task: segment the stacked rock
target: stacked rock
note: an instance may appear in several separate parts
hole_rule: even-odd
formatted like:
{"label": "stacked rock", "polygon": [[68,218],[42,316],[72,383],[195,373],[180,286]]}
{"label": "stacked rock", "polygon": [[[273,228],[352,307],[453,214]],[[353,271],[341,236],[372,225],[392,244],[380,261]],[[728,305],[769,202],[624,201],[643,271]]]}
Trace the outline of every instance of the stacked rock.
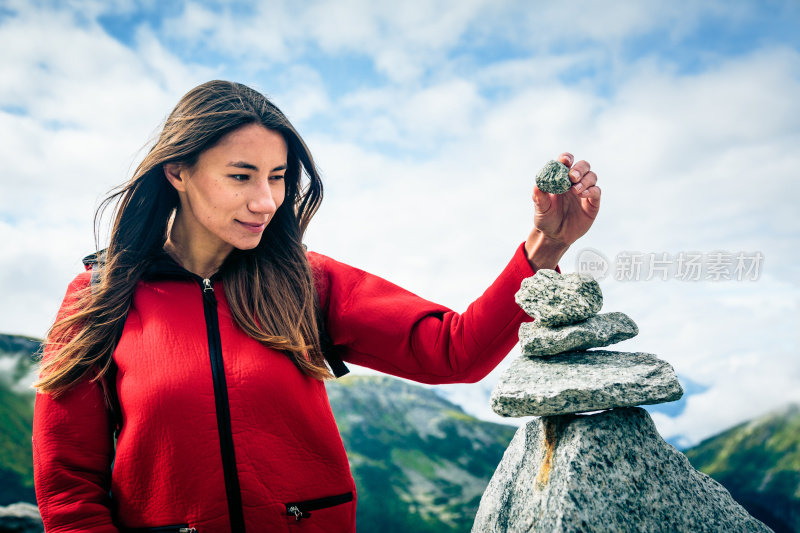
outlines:
{"label": "stacked rock", "polygon": [[652,354],[594,350],[637,335],[638,327],[623,313],[597,314],[603,303],[598,283],[589,276],[541,270],[524,282],[515,299],[536,321],[521,325],[520,334],[523,355],[503,374],[491,397],[493,410],[504,416],[539,415],[519,428],[484,492],[472,528],[472,533],[586,533],[614,531],[642,531],[671,533],[675,531],[709,532],[732,531],[767,533],[770,529],[747,513],[718,482],[693,468],[686,457],[661,438],[648,412],[636,406],[677,400],[684,394],[672,367]]}
{"label": "stacked rock", "polygon": [[608,346],[638,335],[638,327],[626,314],[617,312],[598,314],[602,306],[602,293],[596,280],[585,274],[560,274],[553,270],[541,269],[533,276],[525,279],[516,295],[516,301],[535,321],[520,326],[519,335],[523,355],[502,375],[491,397],[492,409],[502,416],[513,417],[559,415],[673,401],[682,397],[683,391],[672,366],[652,354],[637,352],[624,352],[589,349]]}

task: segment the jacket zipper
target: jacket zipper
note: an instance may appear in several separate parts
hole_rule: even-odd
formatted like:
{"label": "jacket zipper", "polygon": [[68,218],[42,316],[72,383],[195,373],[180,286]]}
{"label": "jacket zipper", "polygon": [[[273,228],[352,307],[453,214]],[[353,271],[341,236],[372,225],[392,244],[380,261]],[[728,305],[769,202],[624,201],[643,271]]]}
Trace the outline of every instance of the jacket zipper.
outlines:
{"label": "jacket zipper", "polygon": [[295,516],[296,521],[300,521],[301,519],[310,517],[312,511],[335,506],[352,501],[353,499],[353,492],[347,492],[347,493],[299,502],[294,502],[285,504],[286,508],[286,514]]}
{"label": "jacket zipper", "polygon": [[186,524],[176,524],[178,525],[161,526],[157,527],[135,528],[124,528],[120,530],[124,533],[198,533],[197,529]]}
{"label": "jacket zipper", "polygon": [[232,533],[245,533],[245,528],[240,487],[236,464],[231,425],[230,410],[227,387],[224,370],[220,336],[217,303],[211,279],[202,279],[201,284],[210,358],[213,380],[216,413],[226,492],[231,529]]}

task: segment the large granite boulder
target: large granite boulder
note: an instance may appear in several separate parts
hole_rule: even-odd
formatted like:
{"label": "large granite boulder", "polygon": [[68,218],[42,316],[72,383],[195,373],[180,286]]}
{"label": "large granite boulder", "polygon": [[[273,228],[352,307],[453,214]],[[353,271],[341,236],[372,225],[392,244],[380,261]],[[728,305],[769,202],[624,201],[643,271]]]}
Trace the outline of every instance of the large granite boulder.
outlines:
{"label": "large granite boulder", "polygon": [[625,314],[620,312],[599,314],[577,323],[554,327],[543,326],[539,321],[524,323],[519,328],[519,338],[523,355],[539,357],[569,351],[586,350],[592,348],[607,346],[636,336],[639,330],[633,320]]}
{"label": "large granite boulder", "polygon": [[661,438],[647,412],[640,408],[621,408],[590,415],[566,415],[534,419],[518,430],[482,497],[472,533],[522,532],[545,533],[630,531],[665,532],[767,532],[771,530],[746,512],[718,482],[693,468],[685,456]]}
{"label": "large granite boulder", "polygon": [[677,400],[682,396],[683,390],[671,365],[652,354],[637,352],[622,352],[597,350],[564,353],[536,358],[520,357],[502,374],[491,396],[491,408],[501,416],[514,417],[555,415],[667,402]]}
{"label": "large granite boulder", "polygon": [[515,300],[529,316],[534,317],[542,326],[557,326],[579,322],[597,314],[602,306],[602,293],[597,281],[587,274],[572,273],[563,275],[551,269],[539,269],[535,275],[523,280],[520,288],[515,295]]}
{"label": "large granite boulder", "polygon": [[0,508],[0,532],[5,533],[42,533],[44,530],[43,523],[37,506],[33,504],[24,502],[20,502],[6,506]]}

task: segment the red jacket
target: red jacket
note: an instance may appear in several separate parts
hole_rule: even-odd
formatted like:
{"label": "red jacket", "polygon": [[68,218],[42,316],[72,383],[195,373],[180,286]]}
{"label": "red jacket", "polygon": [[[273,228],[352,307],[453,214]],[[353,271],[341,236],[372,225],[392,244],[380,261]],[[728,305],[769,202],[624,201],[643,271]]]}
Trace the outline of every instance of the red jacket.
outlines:
{"label": "red jacket", "polygon": [[[202,280],[185,271],[186,276],[153,278],[139,282],[114,357],[119,370],[116,381],[124,424],[114,449],[113,428],[99,384],[84,381],[57,399],[37,393],[33,429],[34,470],[37,499],[47,531],[115,532],[132,528],[170,526],[192,528],[201,533],[237,530],[229,502],[233,484],[237,484],[241,502],[238,514],[250,532],[351,532],[355,530],[355,485],[322,381],[307,377],[286,356],[251,339],[234,324],[220,280],[213,282],[213,291],[203,290]],[[513,299],[523,279],[534,274],[521,246],[495,282],[461,314],[423,299],[383,279],[314,252],[308,252],[328,333],[345,361],[424,383],[476,382],[490,372],[516,344],[519,324],[530,320]],[[69,287],[64,303],[89,282],[90,272],[80,274]],[[228,405],[221,404],[214,377],[223,373]],[[230,428],[228,445],[222,435],[226,423]],[[214,368],[215,350],[222,368]],[[228,479],[232,467],[238,480]],[[234,461],[225,468],[226,456]]]}

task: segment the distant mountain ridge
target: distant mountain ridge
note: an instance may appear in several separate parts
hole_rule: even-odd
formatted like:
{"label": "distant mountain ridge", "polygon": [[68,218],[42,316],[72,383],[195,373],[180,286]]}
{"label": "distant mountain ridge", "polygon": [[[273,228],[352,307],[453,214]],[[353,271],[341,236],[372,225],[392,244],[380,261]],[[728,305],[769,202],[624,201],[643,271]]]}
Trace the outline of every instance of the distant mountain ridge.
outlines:
{"label": "distant mountain ridge", "polygon": [[345,444],[359,492],[357,526],[360,531],[408,532],[470,531],[481,496],[515,431],[515,427],[481,421],[465,413],[461,408],[439,396],[435,391],[390,377],[378,376],[350,376],[328,383],[327,388],[332,408]]}
{"label": "distant mountain ridge", "polygon": [[20,391],[33,393],[30,386],[34,378],[36,364],[33,357],[40,350],[41,340],[30,337],[15,335],[0,334],[0,381]]}
{"label": "distant mountain ridge", "polygon": [[0,334],[0,507],[20,501],[36,503],[33,485],[32,446],[31,440],[34,392],[30,387],[36,367],[33,356],[39,349],[41,341],[29,337]]}
{"label": "distant mountain ridge", "polygon": [[709,475],[724,485],[735,499],[739,502],[754,516],[769,526],[777,533],[800,531],[800,405],[792,404],[741,424],[705,440],[684,452],[694,467]]}

